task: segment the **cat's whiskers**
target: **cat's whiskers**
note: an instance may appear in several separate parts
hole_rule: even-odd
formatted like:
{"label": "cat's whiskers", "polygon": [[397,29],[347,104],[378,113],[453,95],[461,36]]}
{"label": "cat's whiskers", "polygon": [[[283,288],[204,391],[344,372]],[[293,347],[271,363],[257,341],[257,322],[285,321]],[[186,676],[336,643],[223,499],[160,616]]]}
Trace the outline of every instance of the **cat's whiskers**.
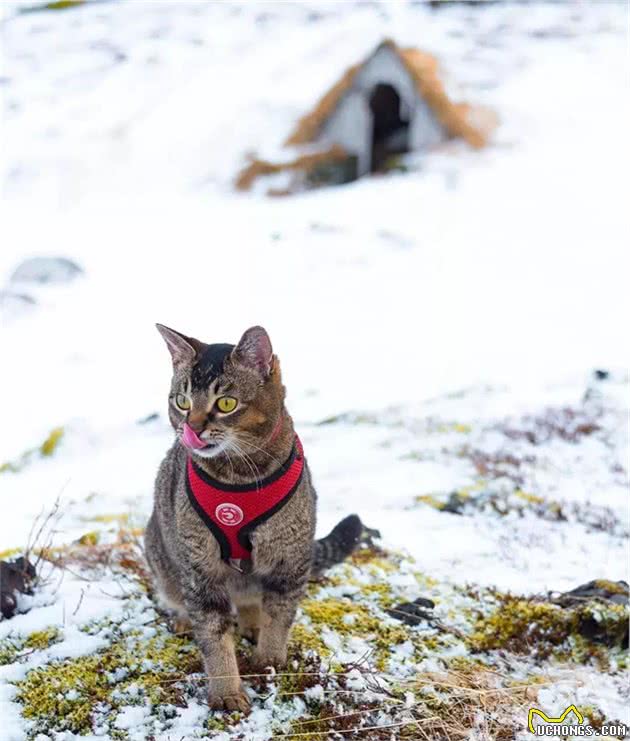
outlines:
{"label": "cat's whiskers", "polygon": [[269,458],[280,466],[284,464],[264,449],[248,441],[244,440],[242,442],[246,445],[268,456]]}
{"label": "cat's whiskers", "polygon": [[243,449],[239,444],[238,448],[239,452],[243,459],[249,463],[250,469],[254,472],[256,485],[259,485],[263,477],[261,473],[260,469],[253,458],[243,450]]}
{"label": "cat's whiskers", "polygon": [[235,471],[232,462],[230,455],[230,449],[229,440],[227,440],[228,445],[227,446],[224,452],[225,452],[226,459],[230,466],[232,473],[232,478],[235,479],[236,477]]}
{"label": "cat's whiskers", "polygon": [[257,489],[260,488],[260,480],[261,482],[260,472],[251,457],[246,454],[234,439],[230,439],[228,444],[232,451],[247,465],[253,476]]}

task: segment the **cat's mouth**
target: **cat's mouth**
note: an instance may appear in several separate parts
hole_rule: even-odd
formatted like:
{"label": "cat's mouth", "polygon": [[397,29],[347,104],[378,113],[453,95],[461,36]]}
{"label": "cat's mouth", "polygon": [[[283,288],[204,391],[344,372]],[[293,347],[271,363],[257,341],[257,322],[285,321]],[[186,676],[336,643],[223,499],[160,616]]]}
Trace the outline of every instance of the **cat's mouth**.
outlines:
{"label": "cat's mouth", "polygon": [[225,441],[214,441],[204,439],[185,422],[181,428],[180,442],[189,450],[205,457],[211,457],[220,453],[225,448]]}

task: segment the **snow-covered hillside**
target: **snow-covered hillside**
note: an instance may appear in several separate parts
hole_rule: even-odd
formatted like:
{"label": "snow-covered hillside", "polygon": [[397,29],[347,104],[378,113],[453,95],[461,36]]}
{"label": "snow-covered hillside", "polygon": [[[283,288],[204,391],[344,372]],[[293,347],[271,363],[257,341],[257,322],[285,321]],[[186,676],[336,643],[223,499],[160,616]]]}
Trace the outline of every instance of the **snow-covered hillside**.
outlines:
{"label": "snow-covered hillside", "polygon": [[[63,11],[22,12],[34,2],[4,2],[2,26],[2,249],[0,253],[0,382],[4,392],[0,438],[0,551],[25,548],[35,519],[60,505],[44,536],[56,547],[104,547],[139,535],[150,510],[153,476],[172,435],[165,416],[170,361],[153,324],[158,321],[209,342],[234,342],[252,323],[266,326],[281,360],[290,406],[318,486],[320,533],[353,510],[382,535],[383,562],[334,572],[320,599],[338,599],[345,579],[392,588],[391,601],[431,596],[459,643],[417,653],[415,627],[381,667],[399,679],[448,668],[445,656],[466,655],[475,634],[472,612],[459,621],[444,607],[460,589],[452,609],[473,610],[474,592],[487,611],[493,589],[525,595],[568,590],[592,579],[628,580],[628,246],[628,177],[627,13],[621,2],[430,7],[413,2],[202,2],[175,0],[96,2]],[[435,53],[448,75],[450,94],[492,107],[502,121],[491,146],[477,153],[458,142],[424,158],[411,171],[287,198],[235,193],[232,180],[249,152],[273,154],[293,125],[348,66],[363,57],[385,37]],[[36,665],[85,657],[158,617],[134,576],[90,568],[81,563],[57,574],[22,607],[32,610],[0,624],[8,666],[0,670],[7,717],[3,741],[63,727],[23,720],[15,686]],[[573,656],[543,660],[549,713],[580,699],[606,718],[620,720],[627,684],[618,655],[603,669]],[[117,738],[190,738],[213,727],[201,700],[186,692],[187,706],[170,716],[126,695],[108,719],[95,718],[91,731]],[[12,272],[25,258],[41,254],[71,258],[83,275],[62,285],[10,281]],[[373,644],[363,635],[352,648],[331,626],[327,645],[346,670]],[[313,710],[277,702],[273,733],[298,733],[290,724]],[[272,711],[258,696],[259,723],[225,733],[266,740]],[[521,679],[533,671],[530,657],[500,671]],[[385,605],[354,594],[379,622]],[[31,651],[29,634],[57,631]],[[317,624],[304,608],[302,626]],[[409,581],[417,570],[433,581]],[[496,669],[497,654],[482,655]]]}

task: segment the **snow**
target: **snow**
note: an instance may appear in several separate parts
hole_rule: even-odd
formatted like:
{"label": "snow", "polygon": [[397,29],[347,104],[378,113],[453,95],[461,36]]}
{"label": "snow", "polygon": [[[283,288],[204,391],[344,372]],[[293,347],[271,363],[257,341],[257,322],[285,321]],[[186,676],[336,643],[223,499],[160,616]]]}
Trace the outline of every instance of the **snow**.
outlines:
{"label": "snow", "polygon": [[[318,489],[320,535],[352,510],[381,531],[384,547],[411,554],[426,575],[529,593],[562,590],[597,577],[628,580],[628,480],[614,466],[627,464],[628,367],[628,173],[627,18],[622,4],[592,3],[429,9],[416,3],[201,3],[188,0],[92,3],[69,12],[15,13],[36,2],[3,2],[1,209],[0,293],[21,260],[42,254],[75,260],[86,274],[68,285],[20,286],[37,302],[31,307],[0,306],[0,384],[4,390],[0,465],[41,444],[54,427],[64,426],[64,436],[53,457],[36,457],[18,473],[0,473],[4,514],[0,521],[0,549],[25,547],[34,518],[61,502],[52,540],[66,544],[95,529],[115,538],[117,523],[98,523],[99,516],[128,515],[130,525],[142,527],[150,511],[153,476],[173,436],[164,416],[171,364],[153,324],[158,321],[208,341],[234,341],[252,323],[267,326],[282,366],[289,401]],[[416,170],[282,199],[233,192],[232,180],[249,152],[279,157],[283,137],[347,66],[366,56],[384,36],[436,53],[456,94],[496,109],[502,122],[491,147],[474,153],[458,142],[420,160]],[[0,638],[63,624],[66,638],[33,661],[83,655],[100,649],[103,639],[78,630],[93,619],[123,619],[119,582],[66,579],[20,601],[27,613],[0,624]],[[428,494],[444,502],[451,492],[483,485],[463,446],[492,453],[503,450],[538,458],[522,467],[528,492],[576,508],[568,522],[543,518],[530,511],[501,517],[486,510],[452,515],[415,499]],[[611,369],[611,379],[601,384],[605,431],[572,443],[554,438],[535,449],[507,438],[496,426],[553,408],[579,407],[595,368]],[[8,685],[0,684],[6,741],[25,733]],[[205,707],[178,708],[172,738],[193,738]],[[618,689],[589,675],[585,687],[620,718]],[[349,660],[366,650],[362,639],[343,645],[332,631],[323,638]],[[120,729],[142,725],[143,707],[131,706],[116,719]],[[260,708],[245,728],[252,738],[263,738],[269,716]],[[606,507],[615,525],[601,530],[589,524]],[[501,496],[509,482],[494,481],[488,489]],[[386,577],[402,589],[412,576]]]}
{"label": "snow", "polygon": [[117,728],[128,730],[138,726],[142,726],[144,722],[150,714],[150,708],[143,706],[128,706],[123,708],[116,719],[115,724]]}
{"label": "snow", "polygon": [[7,684],[0,684],[0,702],[2,709],[2,723],[4,738],[8,741],[23,741],[24,737],[25,729],[24,719],[22,718],[19,705],[12,702],[13,697],[15,693],[15,688]]}
{"label": "snow", "polygon": [[[173,731],[166,734],[155,737],[164,741],[169,741],[176,738],[195,738],[202,726],[207,716],[207,707],[195,702],[190,702],[186,708],[177,708],[177,720]],[[217,734],[216,738],[220,741],[226,741],[228,734]]]}

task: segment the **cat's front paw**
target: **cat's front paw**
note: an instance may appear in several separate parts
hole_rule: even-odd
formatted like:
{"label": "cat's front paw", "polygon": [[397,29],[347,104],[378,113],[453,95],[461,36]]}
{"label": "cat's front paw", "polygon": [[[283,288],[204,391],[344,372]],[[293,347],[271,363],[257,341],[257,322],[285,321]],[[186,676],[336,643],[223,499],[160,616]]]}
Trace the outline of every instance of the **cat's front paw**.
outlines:
{"label": "cat's front paw", "polygon": [[278,653],[273,653],[254,651],[253,658],[253,664],[258,670],[262,671],[270,667],[277,669],[286,666],[287,658],[286,652]]}
{"label": "cat's front paw", "polygon": [[239,626],[239,634],[244,638],[250,642],[255,645],[257,643],[259,634],[259,630],[257,627],[249,626]]}
{"label": "cat's front paw", "polygon": [[181,617],[179,616],[172,619],[171,626],[172,632],[177,635],[192,635],[193,627],[190,619],[186,617]]}
{"label": "cat's front paw", "polygon": [[222,696],[213,695],[211,692],[208,697],[208,704],[211,709],[230,712],[237,711],[244,713],[249,712],[251,704],[250,699],[242,688],[233,694]]}

